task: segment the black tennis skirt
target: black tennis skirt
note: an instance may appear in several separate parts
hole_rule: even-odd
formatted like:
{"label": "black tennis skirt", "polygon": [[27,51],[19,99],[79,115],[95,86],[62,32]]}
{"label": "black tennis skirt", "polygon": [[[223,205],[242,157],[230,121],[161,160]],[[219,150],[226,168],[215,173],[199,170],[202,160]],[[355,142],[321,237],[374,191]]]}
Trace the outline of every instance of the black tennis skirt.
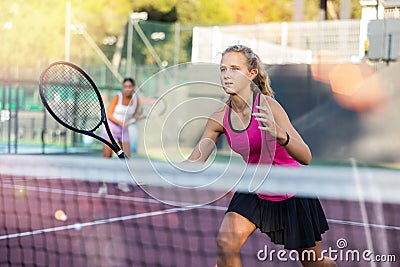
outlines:
{"label": "black tennis skirt", "polygon": [[236,192],[233,197],[226,212],[235,212],[243,216],[255,224],[260,231],[268,235],[273,243],[284,245],[284,249],[297,249],[314,247],[317,241],[321,241],[321,235],[330,228],[329,227],[322,207],[318,198],[304,198],[295,196],[283,201],[270,201],[259,198],[256,194],[242,193]]}

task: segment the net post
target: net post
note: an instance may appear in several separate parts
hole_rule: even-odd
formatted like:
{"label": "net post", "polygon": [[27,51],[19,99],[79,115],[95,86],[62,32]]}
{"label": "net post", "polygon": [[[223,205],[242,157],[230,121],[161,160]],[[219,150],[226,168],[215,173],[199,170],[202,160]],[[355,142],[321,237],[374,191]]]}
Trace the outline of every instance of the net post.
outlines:
{"label": "net post", "polygon": [[388,47],[387,56],[386,65],[389,66],[391,58],[391,54],[392,40],[392,35],[390,32],[388,35]]}

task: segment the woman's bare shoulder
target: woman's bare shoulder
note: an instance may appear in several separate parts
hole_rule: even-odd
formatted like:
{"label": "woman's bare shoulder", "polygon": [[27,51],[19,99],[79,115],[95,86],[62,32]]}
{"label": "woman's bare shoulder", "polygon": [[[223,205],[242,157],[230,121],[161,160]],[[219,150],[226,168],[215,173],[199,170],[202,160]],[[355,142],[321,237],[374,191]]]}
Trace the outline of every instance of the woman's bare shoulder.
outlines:
{"label": "woman's bare shoulder", "polygon": [[226,105],[222,106],[224,107],[219,108],[210,115],[208,122],[208,126],[213,128],[215,130],[219,131],[223,131],[223,121],[225,113],[226,107]]}

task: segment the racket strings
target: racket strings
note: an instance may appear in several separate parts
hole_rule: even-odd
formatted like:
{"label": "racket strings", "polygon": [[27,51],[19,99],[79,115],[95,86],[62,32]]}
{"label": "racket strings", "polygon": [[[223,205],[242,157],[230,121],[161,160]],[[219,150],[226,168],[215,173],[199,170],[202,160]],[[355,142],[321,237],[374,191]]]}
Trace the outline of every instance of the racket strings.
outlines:
{"label": "racket strings", "polygon": [[91,131],[97,128],[101,123],[102,115],[101,108],[101,104],[95,90],[90,82],[83,74],[71,67],[66,65],[53,65],[43,76],[42,84],[43,86],[43,92],[47,103],[56,116],[64,122],[74,128],[81,130]]}

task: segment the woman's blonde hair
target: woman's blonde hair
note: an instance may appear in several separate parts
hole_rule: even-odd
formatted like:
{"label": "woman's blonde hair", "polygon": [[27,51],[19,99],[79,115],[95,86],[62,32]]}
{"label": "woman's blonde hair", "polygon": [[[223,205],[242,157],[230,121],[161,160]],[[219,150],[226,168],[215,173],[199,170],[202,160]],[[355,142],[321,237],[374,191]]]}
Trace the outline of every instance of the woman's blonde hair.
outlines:
{"label": "woman's blonde hair", "polygon": [[258,55],[254,53],[252,49],[246,46],[242,45],[234,45],[227,48],[222,54],[222,56],[230,52],[240,52],[244,54],[247,59],[248,69],[250,71],[255,68],[258,72],[251,85],[251,88],[253,91],[260,92],[265,95],[272,97],[274,97],[274,93],[270,85],[270,80],[268,75],[264,68],[260,59]]}

